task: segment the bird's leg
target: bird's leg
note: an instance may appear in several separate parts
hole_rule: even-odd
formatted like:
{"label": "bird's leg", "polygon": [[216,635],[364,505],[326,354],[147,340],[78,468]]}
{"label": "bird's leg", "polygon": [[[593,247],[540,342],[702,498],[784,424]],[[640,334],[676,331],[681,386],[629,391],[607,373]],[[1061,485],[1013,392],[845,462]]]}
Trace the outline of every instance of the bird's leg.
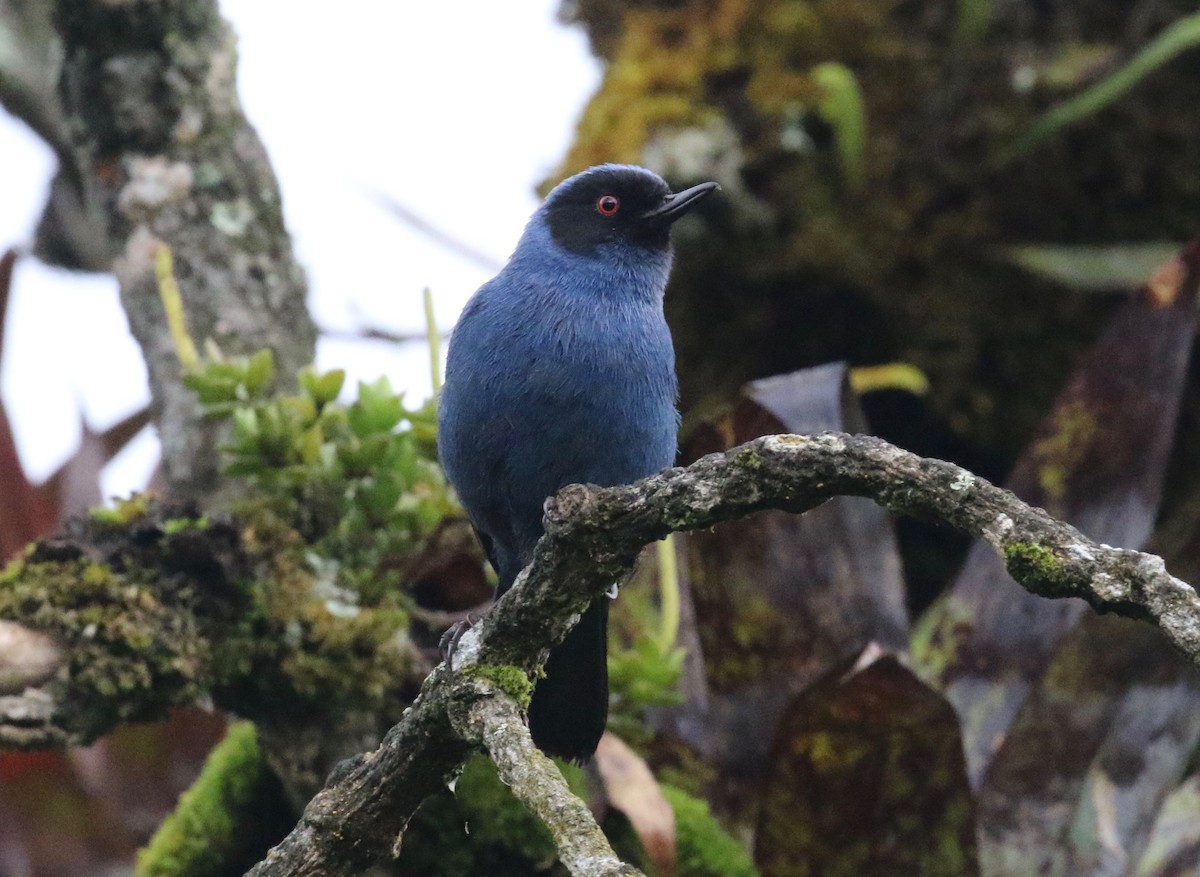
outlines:
{"label": "bird's leg", "polygon": [[[605,593],[608,598],[614,600],[618,597],[622,582],[614,582]],[[547,516],[552,510],[554,506],[554,496],[549,496],[543,502],[543,517]]]}
{"label": "bird's leg", "polygon": [[454,623],[443,633],[439,640],[439,654],[443,662],[452,669],[452,660],[455,649],[463,636],[474,624],[478,620],[469,613],[464,619]]}

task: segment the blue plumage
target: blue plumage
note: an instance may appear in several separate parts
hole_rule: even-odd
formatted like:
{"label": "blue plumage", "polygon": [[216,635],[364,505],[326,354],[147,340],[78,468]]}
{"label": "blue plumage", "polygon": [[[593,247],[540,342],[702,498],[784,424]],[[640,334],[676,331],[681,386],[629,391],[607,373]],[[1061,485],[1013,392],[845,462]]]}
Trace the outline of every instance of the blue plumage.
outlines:
{"label": "blue plumage", "polygon": [[[502,594],[529,560],[541,532],[544,500],[569,483],[626,484],[673,464],[678,424],[673,347],[661,306],[671,263],[669,225],[716,185],[709,183],[673,195],[658,175],[633,166],[603,165],[561,183],[531,219],[507,266],[470,299],[451,337],[445,384],[439,408],[439,452],[446,472],[496,568]],[[599,600],[551,656],[530,710],[530,727],[538,746],[549,752],[580,760],[593,753],[608,714],[605,639],[607,601]]]}

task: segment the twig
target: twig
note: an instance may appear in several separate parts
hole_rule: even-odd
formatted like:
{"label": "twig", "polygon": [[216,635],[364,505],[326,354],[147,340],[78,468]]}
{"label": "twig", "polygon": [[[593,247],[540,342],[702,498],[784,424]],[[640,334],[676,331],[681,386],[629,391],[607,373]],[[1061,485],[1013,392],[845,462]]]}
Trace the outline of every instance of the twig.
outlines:
{"label": "twig", "polygon": [[456,732],[464,739],[484,747],[496,765],[500,779],[526,807],[548,827],[559,852],[560,861],[575,877],[641,877],[641,872],[618,859],[587,806],[571,792],[557,766],[536,748],[514,700],[476,677],[464,682],[474,690],[475,697],[464,704],[457,698],[451,700],[451,722]]}
{"label": "twig", "polygon": [[466,243],[450,233],[436,226],[389,195],[376,191],[369,193],[373,200],[399,220],[440,246],[463,259],[491,272],[497,271],[503,266],[502,262]]}

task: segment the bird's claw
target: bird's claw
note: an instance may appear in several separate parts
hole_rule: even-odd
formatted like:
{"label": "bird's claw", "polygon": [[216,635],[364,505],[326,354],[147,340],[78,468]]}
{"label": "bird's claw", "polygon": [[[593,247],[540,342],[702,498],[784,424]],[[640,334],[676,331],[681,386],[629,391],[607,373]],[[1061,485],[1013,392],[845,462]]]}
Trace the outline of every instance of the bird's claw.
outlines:
{"label": "bird's claw", "polygon": [[440,637],[438,647],[441,660],[452,668],[452,660],[454,652],[460,640],[473,625],[475,620],[469,615],[467,617],[451,625]]}

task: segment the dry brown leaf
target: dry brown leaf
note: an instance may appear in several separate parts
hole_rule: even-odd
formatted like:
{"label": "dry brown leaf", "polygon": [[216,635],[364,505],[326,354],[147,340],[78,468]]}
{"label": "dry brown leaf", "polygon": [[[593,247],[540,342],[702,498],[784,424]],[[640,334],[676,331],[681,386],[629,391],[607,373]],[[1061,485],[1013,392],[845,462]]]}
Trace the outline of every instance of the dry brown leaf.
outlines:
{"label": "dry brown leaf", "polygon": [[673,810],[665,798],[647,764],[622,739],[606,731],[600,741],[595,758],[608,801],[629,819],[659,877],[674,877],[676,870],[676,828]]}

